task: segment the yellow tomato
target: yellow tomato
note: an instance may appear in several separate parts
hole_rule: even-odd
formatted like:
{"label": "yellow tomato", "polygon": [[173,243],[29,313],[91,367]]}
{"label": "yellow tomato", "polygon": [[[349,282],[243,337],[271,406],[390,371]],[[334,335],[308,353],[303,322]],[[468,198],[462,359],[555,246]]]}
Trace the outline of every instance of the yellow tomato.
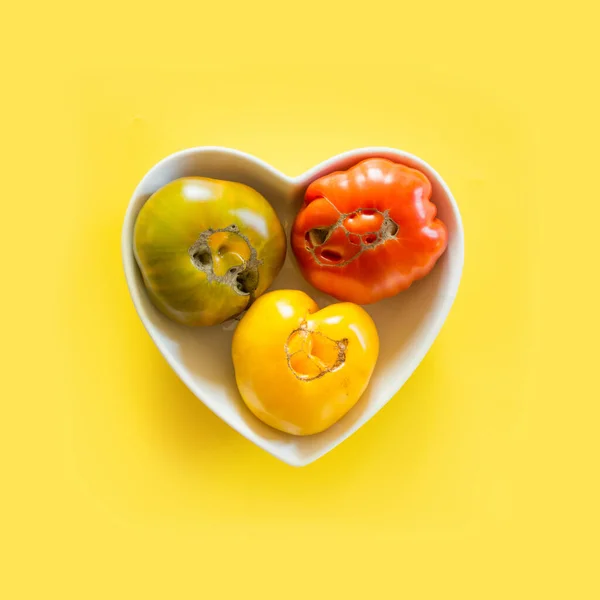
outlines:
{"label": "yellow tomato", "polygon": [[237,327],[233,339],[232,354],[237,385],[245,404],[260,420],[277,429],[295,435],[308,435],[320,432],[330,427],[352,408],[366,389],[375,366],[379,350],[379,341],[375,324],[364,309],[352,303],[338,303],[319,310],[317,304],[304,292],[293,290],[279,290],[265,294],[252,305]]}
{"label": "yellow tomato", "polygon": [[215,325],[243,312],[248,305],[268,288],[282,267],[286,252],[286,240],[283,228],[273,208],[264,197],[255,190],[241,183],[198,177],[184,177],[168,183],[153,194],[142,207],[136,221],[134,235],[134,253],[150,298],[159,310],[176,322],[192,326]]}

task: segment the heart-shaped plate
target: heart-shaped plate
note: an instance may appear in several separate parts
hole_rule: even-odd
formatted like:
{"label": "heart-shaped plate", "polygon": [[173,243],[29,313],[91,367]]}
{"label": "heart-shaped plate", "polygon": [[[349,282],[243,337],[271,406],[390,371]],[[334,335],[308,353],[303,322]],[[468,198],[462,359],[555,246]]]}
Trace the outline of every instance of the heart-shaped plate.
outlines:
{"label": "heart-shaped plate", "polygon": [[[295,466],[307,465],[327,453],[363,425],[396,394],[425,356],[443,325],[456,295],[462,272],[464,252],[463,230],[458,207],[447,185],[437,173],[422,160],[408,153],[390,148],[370,147],[347,152],[328,160],[298,177],[288,177],[255,157],[232,149],[217,147],[198,147],[178,152],[162,160],[145,175],[133,193],[125,217],[122,238],[122,252],[126,279],[136,309],[147,331],[169,364],[192,392],[224,421],[252,442],[286,463]],[[275,430],[259,421],[245,406],[236,387],[231,356],[232,323],[208,328],[187,328],[170,321],[155,308],[148,297],[133,254],[133,232],[137,214],[150,195],[170,181],[185,176],[201,176],[241,182],[259,191],[275,207],[288,236],[288,253],[285,265],[270,289],[299,289],[309,293],[321,308],[336,301],[310,286],[301,276],[289,245],[289,232],[308,185],[317,178],[337,170],[344,170],[366,158],[375,156],[387,158],[421,170],[430,178],[433,188],[432,201],[437,205],[439,218],[448,226],[449,242],[447,250],[429,275],[395,297],[365,307],[376,323],[380,337],[380,355],[368,389],[349,413],[325,432],[305,437],[296,437]]]}

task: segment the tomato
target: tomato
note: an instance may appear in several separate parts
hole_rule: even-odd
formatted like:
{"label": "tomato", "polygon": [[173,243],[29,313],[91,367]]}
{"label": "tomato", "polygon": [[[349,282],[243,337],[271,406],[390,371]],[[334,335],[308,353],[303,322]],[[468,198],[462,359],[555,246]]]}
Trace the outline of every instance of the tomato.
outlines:
{"label": "tomato", "polygon": [[317,179],[306,190],[304,201],[292,228],[291,246],[303,275],[316,288],[340,300],[368,304],[397,294],[430,272],[447,247],[447,227],[436,217],[437,207],[431,202],[432,188],[430,181],[422,172],[383,158],[365,159],[346,171],[339,171]]}
{"label": "tomato", "polygon": [[136,221],[134,235],[134,253],[149,295],[156,307],[172,320],[188,326],[206,326],[220,323],[244,311],[251,301],[262,294],[270,285],[282,267],[286,252],[286,238],[281,224],[274,210],[264,197],[249,187],[239,183],[199,177],[186,177],[172,181],[154,193],[142,207]]}
{"label": "tomato", "polygon": [[367,387],[378,357],[379,341],[375,325],[368,313],[359,306],[351,303],[334,304],[320,310],[314,301],[305,293],[295,290],[279,290],[265,294],[254,303],[239,323],[233,337],[232,354],[237,385],[244,402],[256,417],[274,428],[295,435],[307,435],[321,432],[335,423],[354,406]]}

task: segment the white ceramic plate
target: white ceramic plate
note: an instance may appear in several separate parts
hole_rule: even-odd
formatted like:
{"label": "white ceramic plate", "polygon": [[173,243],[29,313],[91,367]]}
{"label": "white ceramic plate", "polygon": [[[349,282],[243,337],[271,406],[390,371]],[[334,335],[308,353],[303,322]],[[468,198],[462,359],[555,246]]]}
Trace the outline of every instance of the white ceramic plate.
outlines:
{"label": "white ceramic plate", "polygon": [[[463,267],[464,245],[462,225],[458,208],[448,187],[439,175],[423,161],[408,153],[388,148],[375,147],[359,149],[338,155],[296,178],[288,177],[255,157],[231,149],[216,147],[198,147],[178,152],[159,162],[143,178],[133,194],[126,213],[122,237],[122,252],[127,283],[136,309],[149,334],[170,365],[191,391],[217,415],[249,440],[286,463],[295,466],[307,465],[327,453],[363,425],[396,394],[425,356],[443,325],[456,295]],[[186,328],[170,321],[154,308],[147,295],[132,250],[134,224],[139,210],[151,194],[172,180],[184,176],[203,176],[241,182],[254,188],[266,197],[277,211],[288,235],[307,186],[319,177],[337,170],[345,169],[370,156],[385,157],[421,170],[428,175],[433,185],[433,202],[438,206],[438,214],[449,229],[449,244],[447,250],[429,275],[396,297],[365,307],[374,319],[380,335],[380,356],[367,391],[345,417],[325,432],[307,437],[295,437],[275,430],[263,424],[245,407],[236,388],[230,351],[233,324],[205,328]],[[288,242],[288,255],[284,266],[271,289],[303,289],[316,300],[321,308],[335,300],[315,290],[300,275]]]}

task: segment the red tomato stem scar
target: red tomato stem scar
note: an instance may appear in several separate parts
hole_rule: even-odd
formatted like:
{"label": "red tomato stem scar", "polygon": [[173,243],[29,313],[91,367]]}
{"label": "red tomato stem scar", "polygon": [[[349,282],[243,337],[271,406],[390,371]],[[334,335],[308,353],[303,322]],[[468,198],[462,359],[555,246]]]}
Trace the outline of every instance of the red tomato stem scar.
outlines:
{"label": "red tomato stem scar", "polygon": [[[337,221],[330,226],[314,228],[308,231],[305,237],[307,250],[312,256],[314,261],[321,266],[330,266],[343,267],[359,257],[364,251],[371,250],[396,236],[399,230],[399,226],[389,215],[389,211],[381,211],[374,209],[361,209],[348,213],[341,213]],[[338,251],[325,248],[317,254],[316,249],[324,246],[337,228],[342,228],[349,242],[354,245],[360,246],[360,250],[353,256],[347,260],[343,261],[342,256]],[[345,224],[347,218],[353,219],[362,214],[370,216],[380,215],[382,219],[381,225],[377,231],[369,231],[361,235],[348,231]]]}

